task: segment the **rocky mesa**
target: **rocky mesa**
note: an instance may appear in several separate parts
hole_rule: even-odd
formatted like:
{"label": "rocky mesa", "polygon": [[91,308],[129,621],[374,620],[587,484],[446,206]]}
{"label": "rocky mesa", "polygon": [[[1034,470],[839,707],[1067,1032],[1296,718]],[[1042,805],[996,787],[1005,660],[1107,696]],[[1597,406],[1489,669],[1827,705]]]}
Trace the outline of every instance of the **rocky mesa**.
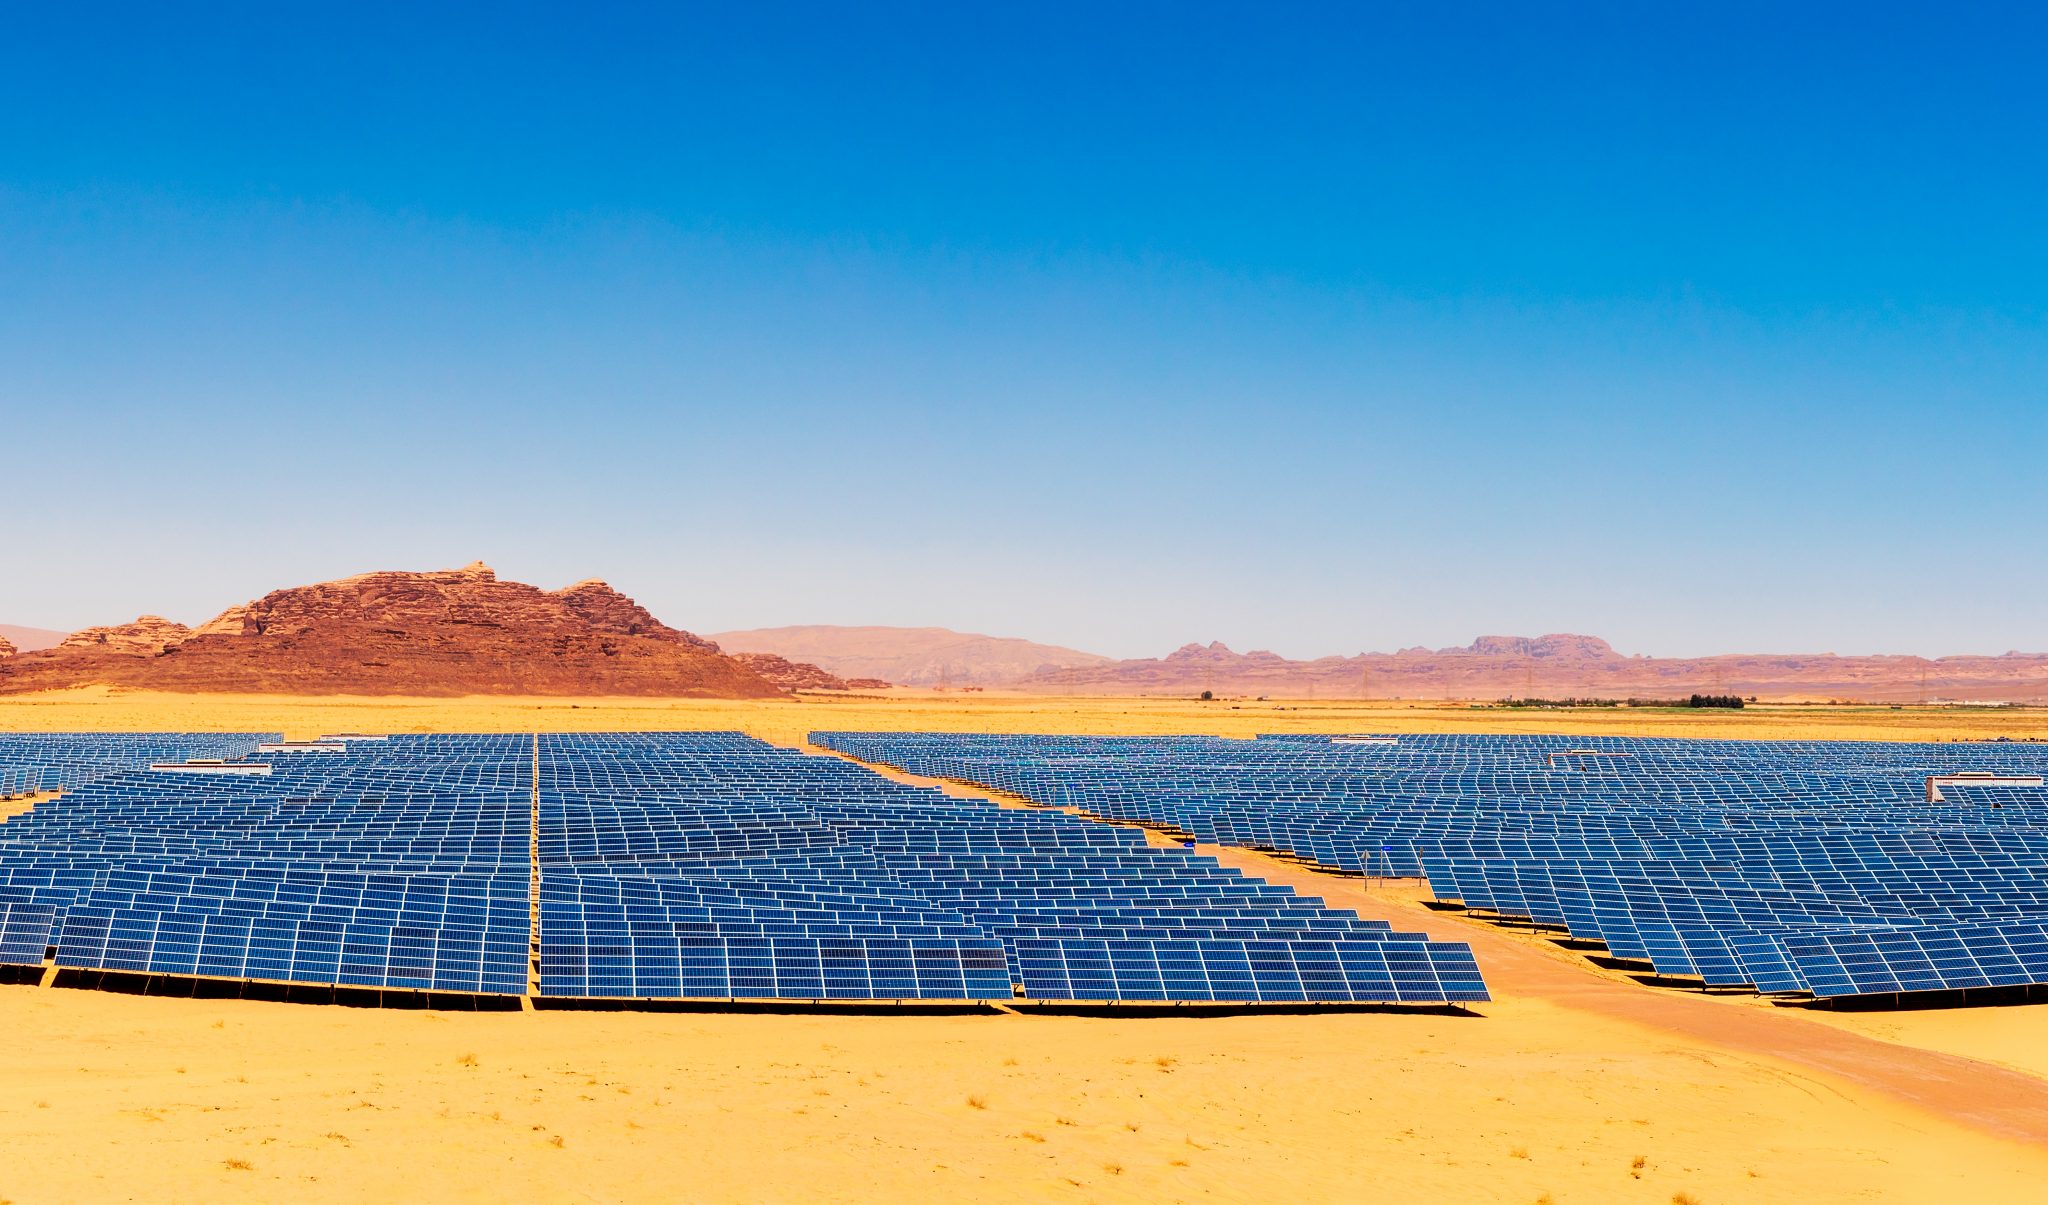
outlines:
{"label": "rocky mesa", "polygon": [[[14,693],[94,684],[179,691],[449,696],[466,694],[609,695],[746,698],[775,696],[789,689],[703,638],[665,625],[640,605],[599,580],[587,580],[554,592],[503,580],[480,562],[458,569],[429,572],[377,572],[272,592],[191,629],[158,617],[75,633],[53,649],[15,654],[0,662],[0,692]],[[845,682],[812,666],[800,666],[781,675],[808,688],[841,689]]]}

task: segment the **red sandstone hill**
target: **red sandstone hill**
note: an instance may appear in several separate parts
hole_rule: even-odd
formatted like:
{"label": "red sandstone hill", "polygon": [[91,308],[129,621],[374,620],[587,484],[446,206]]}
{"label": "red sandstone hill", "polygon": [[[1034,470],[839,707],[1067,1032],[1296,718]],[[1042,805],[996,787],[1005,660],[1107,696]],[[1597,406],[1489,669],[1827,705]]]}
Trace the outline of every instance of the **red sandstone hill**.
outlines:
{"label": "red sandstone hill", "polygon": [[[587,581],[553,592],[498,579],[489,568],[478,562],[457,571],[372,573],[274,592],[192,629],[149,615],[129,624],[77,632],[54,648],[0,659],[0,692],[10,693],[97,684],[180,691],[427,695],[510,694],[765,697],[781,694],[783,687],[707,640],[666,625],[601,581]],[[844,682],[809,665],[781,671],[809,687],[844,688]]]}
{"label": "red sandstone hill", "polygon": [[1486,636],[1463,648],[1419,649],[1294,661],[1264,650],[1239,654],[1219,643],[1187,645],[1164,658],[1128,660],[1035,673],[1005,685],[1035,692],[1093,694],[1195,694],[1207,689],[1220,694],[1334,698],[1493,699],[1523,697],[1673,698],[1700,692],[1786,699],[1835,699],[1890,702],[1933,700],[2016,701],[2048,699],[2048,654],[1942,657],[1737,654],[1702,658],[1670,659],[1623,655],[1596,637],[1556,634],[1533,638]]}

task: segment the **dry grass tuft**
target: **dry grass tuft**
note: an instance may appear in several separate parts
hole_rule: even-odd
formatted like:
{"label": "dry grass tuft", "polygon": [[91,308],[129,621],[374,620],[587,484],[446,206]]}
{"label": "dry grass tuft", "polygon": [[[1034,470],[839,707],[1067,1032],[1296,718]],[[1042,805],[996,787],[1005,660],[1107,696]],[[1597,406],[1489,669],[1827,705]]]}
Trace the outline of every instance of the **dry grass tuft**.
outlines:
{"label": "dry grass tuft", "polygon": [[458,1065],[470,1068],[475,1068],[479,1066],[479,1062],[476,1055],[472,1052],[463,1054],[455,1060]]}
{"label": "dry grass tuft", "polygon": [[233,1171],[253,1171],[253,1165],[247,1161],[239,1158],[230,1158],[223,1161],[224,1168]]}
{"label": "dry grass tuft", "polygon": [[987,1102],[983,1097],[976,1095],[971,1095],[966,1098],[966,1105],[970,1108],[978,1110],[985,1110],[987,1107]]}

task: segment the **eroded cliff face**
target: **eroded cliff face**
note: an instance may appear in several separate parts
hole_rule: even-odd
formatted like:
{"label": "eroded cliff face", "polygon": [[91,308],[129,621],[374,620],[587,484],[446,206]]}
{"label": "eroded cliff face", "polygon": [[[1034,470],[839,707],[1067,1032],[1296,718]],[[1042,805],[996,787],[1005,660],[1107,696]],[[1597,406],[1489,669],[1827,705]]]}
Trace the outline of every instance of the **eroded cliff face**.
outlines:
{"label": "eroded cliff face", "polygon": [[144,615],[127,624],[87,628],[66,637],[56,648],[63,650],[133,654],[152,656],[186,639],[192,632],[186,626],[154,615]]}
{"label": "eroded cliff face", "polygon": [[852,687],[885,687],[887,683],[872,679],[846,680],[809,663],[795,662],[773,653],[738,653],[731,656],[766,679],[787,690],[813,689],[842,690]]}
{"label": "eroded cliff face", "polygon": [[451,695],[490,694],[767,697],[783,689],[703,638],[666,626],[632,600],[594,579],[552,592],[504,580],[480,563],[436,572],[378,572],[272,592],[192,629],[156,617],[77,633],[54,650],[8,657],[0,667],[0,691],[16,692],[95,684],[187,691]]}

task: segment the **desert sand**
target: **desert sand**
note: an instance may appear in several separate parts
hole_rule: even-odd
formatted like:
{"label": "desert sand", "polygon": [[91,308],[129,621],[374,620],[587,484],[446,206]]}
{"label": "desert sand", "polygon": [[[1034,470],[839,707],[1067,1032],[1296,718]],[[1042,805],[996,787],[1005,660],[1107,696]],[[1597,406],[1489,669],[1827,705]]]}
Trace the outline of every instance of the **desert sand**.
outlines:
{"label": "desert sand", "polygon": [[764,699],[668,699],[637,697],[444,697],[200,694],[87,687],[0,697],[0,730],[87,731],[108,730],[283,731],[294,738],[338,731],[575,731],[736,729],[779,743],[796,744],[811,730],[938,730],[1110,734],[1206,734],[1247,737],[1263,732],[1463,732],[1610,734],[1713,738],[1943,741],[2048,738],[2048,707],[1915,707],[1764,704],[1740,711],[1611,709],[1515,710],[1458,703],[1286,700],[1269,701],[1037,696],[995,691],[945,692],[901,688],[874,692],[819,692]]}
{"label": "desert sand", "polygon": [[[2048,1114],[2048,1007],[1838,1015],[1644,987],[1534,936],[1422,909],[1417,898],[1228,850],[1240,866],[1476,946],[1497,1000],[1463,1015],[1394,1012],[1146,1016],[440,1012],[138,996],[32,985],[0,985],[0,1024],[11,1037],[0,1093],[0,1200],[354,1198],[376,1194],[457,1198],[790,1200],[941,1199],[1634,1202],[2037,1200],[2048,1169]],[[510,730],[732,727],[791,744],[812,728],[897,727],[1115,732],[1474,729],[1944,739],[2037,733],[2038,712],[1791,708],[1708,716],[1298,704],[1209,704],[925,694],[756,701],[263,698],[94,692],[0,699],[0,729]]]}

